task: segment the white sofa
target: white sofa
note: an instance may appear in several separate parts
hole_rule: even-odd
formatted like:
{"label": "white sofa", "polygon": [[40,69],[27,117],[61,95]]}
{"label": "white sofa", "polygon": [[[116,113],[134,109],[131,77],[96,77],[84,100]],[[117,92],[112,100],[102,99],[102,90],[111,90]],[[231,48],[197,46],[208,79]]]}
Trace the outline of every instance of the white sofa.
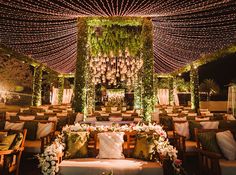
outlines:
{"label": "white sofa", "polygon": [[88,143],[88,147],[92,152],[92,156],[89,158],[81,158],[62,160],[62,153],[59,157],[59,170],[60,168],[59,174],[62,175],[101,175],[104,173],[109,174],[107,173],[113,172],[114,175],[169,175],[169,173],[164,172],[164,163],[163,166],[158,162],[146,161],[134,158],[130,158],[134,149],[136,139],[135,138],[136,133],[127,132],[125,135],[125,138],[123,146],[123,153],[129,158],[117,159],[103,159],[95,158],[98,152],[99,146],[98,140],[96,134],[95,134],[94,138],[90,139]]}
{"label": "white sofa", "polygon": [[113,172],[114,175],[163,175],[163,169],[161,165],[159,163],[155,162],[150,162],[136,159],[132,158],[118,159],[107,159],[85,158],[81,158],[79,159],[74,159],[64,160],[60,163],[59,168],[60,166],[60,174],[63,175],[79,175],[77,174],[86,175],[102,175],[102,173],[106,173]]}

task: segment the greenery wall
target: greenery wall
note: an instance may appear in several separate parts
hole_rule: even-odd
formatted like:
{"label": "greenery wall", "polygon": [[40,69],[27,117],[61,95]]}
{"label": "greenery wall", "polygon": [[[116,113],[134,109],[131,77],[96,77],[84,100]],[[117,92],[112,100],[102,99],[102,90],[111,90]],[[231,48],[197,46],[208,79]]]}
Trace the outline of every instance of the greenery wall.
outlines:
{"label": "greenery wall", "polygon": [[[88,60],[90,56],[95,56],[99,54],[109,54],[111,50],[114,51],[114,55],[119,54],[119,50],[129,49],[131,55],[136,56],[142,55],[143,63],[142,76],[139,75],[136,81],[134,89],[135,108],[143,108],[143,116],[145,121],[151,120],[151,114],[154,108],[153,96],[154,98],[153,85],[154,57],[153,54],[153,29],[152,22],[146,18],[116,18],[79,18],[78,21],[78,52],[75,77],[75,88],[74,107],[76,112],[80,112],[87,113],[94,109],[94,96],[95,88],[91,80],[91,75],[88,71]],[[86,109],[90,110],[86,111]]]}
{"label": "greenery wall", "polygon": [[86,18],[78,18],[78,29],[77,48],[77,58],[76,67],[75,80],[74,93],[74,97],[73,106],[76,112],[87,112],[85,111],[86,103],[86,71],[87,65],[86,67],[87,59],[87,25]]}
{"label": "greenery wall", "polygon": [[199,81],[198,68],[193,65],[191,65],[190,76],[190,84],[191,100],[191,108],[193,109],[197,112],[198,112],[199,106]]}
{"label": "greenery wall", "polygon": [[42,89],[42,66],[40,65],[41,66],[36,66],[34,67],[33,82],[33,86],[32,90],[33,88],[32,101],[32,106],[40,106],[42,103],[41,93]]}
{"label": "greenery wall", "polygon": [[143,47],[142,45],[143,69],[143,75],[142,79],[143,91],[143,96],[142,100],[143,104],[143,117],[145,121],[150,121],[151,119],[151,113],[153,112],[154,108],[154,103],[153,99],[154,95],[153,88],[154,65],[154,61],[153,44],[153,27],[152,23],[149,19],[145,18],[144,18],[143,22],[142,31],[142,41]]}

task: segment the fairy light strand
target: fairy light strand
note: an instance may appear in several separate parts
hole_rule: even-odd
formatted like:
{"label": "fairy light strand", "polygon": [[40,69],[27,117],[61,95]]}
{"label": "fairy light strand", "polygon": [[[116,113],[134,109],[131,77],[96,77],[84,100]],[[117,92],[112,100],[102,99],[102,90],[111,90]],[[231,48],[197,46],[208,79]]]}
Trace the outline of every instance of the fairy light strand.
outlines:
{"label": "fairy light strand", "polygon": [[105,0],[55,0],[51,1],[31,0],[16,0],[12,1],[8,0],[0,0],[0,42],[5,45],[13,49],[31,57],[47,65],[60,73],[69,73],[74,72],[77,53],[77,45],[76,41],[77,35],[77,18],[87,16],[138,16],[151,18],[154,26],[154,42],[155,72],[167,73],[184,66],[197,59],[205,54],[209,54],[228,46],[236,43],[236,2],[233,0],[211,0],[207,1],[203,0]]}

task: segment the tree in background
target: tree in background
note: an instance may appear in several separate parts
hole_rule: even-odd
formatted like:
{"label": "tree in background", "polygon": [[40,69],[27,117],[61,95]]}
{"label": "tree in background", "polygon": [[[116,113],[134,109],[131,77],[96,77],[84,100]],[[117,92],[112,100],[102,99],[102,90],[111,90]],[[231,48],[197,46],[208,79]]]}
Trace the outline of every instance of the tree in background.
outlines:
{"label": "tree in background", "polygon": [[207,101],[209,101],[212,95],[215,95],[219,93],[220,89],[219,85],[212,79],[205,79],[200,85],[199,90],[200,88],[200,92],[204,92],[207,93]]}
{"label": "tree in background", "polygon": [[175,78],[176,87],[178,92],[190,92],[190,83],[185,81],[183,78],[176,77],[178,78]]}

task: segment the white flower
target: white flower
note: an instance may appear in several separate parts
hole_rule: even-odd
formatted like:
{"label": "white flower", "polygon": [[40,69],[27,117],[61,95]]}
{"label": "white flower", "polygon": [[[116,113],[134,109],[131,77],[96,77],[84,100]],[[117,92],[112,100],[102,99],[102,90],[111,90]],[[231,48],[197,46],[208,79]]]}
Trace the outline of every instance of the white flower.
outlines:
{"label": "white flower", "polygon": [[46,161],[49,161],[50,159],[50,157],[48,156],[46,156]]}
{"label": "white flower", "polygon": [[47,172],[49,174],[51,174],[52,170],[50,169],[48,169]]}
{"label": "white flower", "polygon": [[55,171],[56,172],[60,171],[59,170],[59,167],[57,165]]}
{"label": "white flower", "polygon": [[57,163],[55,161],[51,161],[51,165],[55,165]]}
{"label": "white flower", "polygon": [[53,172],[57,169],[55,168],[57,167],[53,166],[51,168]]}

